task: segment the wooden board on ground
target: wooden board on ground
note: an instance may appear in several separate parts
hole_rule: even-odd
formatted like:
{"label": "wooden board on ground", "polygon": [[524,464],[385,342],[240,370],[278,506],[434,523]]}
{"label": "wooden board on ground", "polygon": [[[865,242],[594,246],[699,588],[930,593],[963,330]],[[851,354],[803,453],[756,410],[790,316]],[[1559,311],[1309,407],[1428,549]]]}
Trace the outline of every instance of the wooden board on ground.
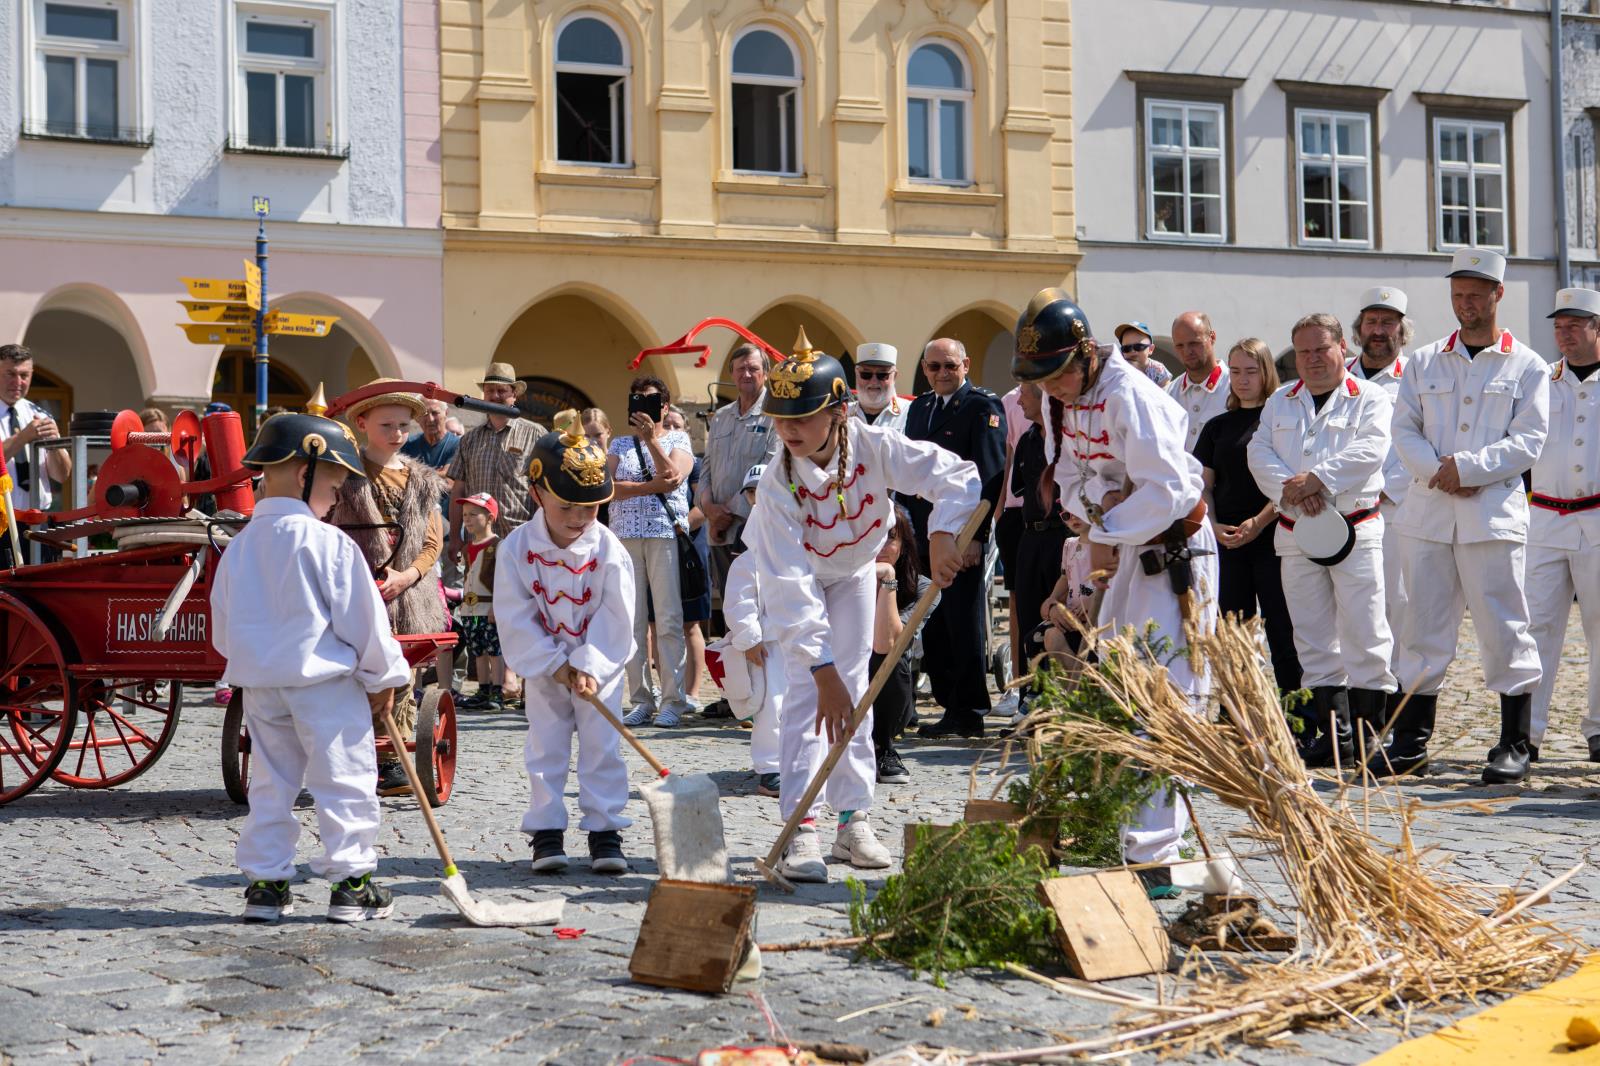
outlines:
{"label": "wooden board on ground", "polygon": [[1055,819],[1044,820],[1028,827],[1027,831],[1021,831],[1020,827],[1024,816],[1023,810],[1017,805],[1006,801],[969,799],[964,810],[964,821],[970,824],[1001,822],[1019,826],[1018,851],[1024,850],[1032,845],[1042,849],[1047,858],[1054,858],[1058,842],[1060,823]]}
{"label": "wooden board on ground", "polygon": [[1053,910],[1058,920],[1057,938],[1073,974],[1083,980],[1098,981],[1167,971],[1170,963],[1170,946],[1166,932],[1139,879],[1131,870],[1112,870],[1097,873],[1048,879],[1040,883],[1038,891],[1043,904]]}
{"label": "wooden board on ground", "polygon": [[720,993],[729,991],[750,944],[757,890],[754,886],[716,884],[661,879],[652,890],[630,962],[630,973],[635,982],[692,991]]}
{"label": "wooden board on ground", "polygon": [[919,829],[925,831],[932,837],[945,834],[955,828],[954,826],[929,823],[908,823],[903,828],[903,850],[902,861],[911,854],[915,847]]}

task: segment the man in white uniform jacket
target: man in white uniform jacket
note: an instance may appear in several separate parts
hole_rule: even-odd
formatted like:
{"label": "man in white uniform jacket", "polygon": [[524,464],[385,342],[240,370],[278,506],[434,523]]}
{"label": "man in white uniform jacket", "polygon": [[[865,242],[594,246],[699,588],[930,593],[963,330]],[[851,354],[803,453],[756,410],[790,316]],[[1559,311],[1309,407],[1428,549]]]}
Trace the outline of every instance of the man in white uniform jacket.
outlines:
{"label": "man in white uniform jacket", "polygon": [[1463,608],[1470,609],[1477,632],[1486,686],[1501,697],[1501,736],[1482,775],[1486,783],[1517,782],[1528,773],[1532,694],[1541,676],[1523,586],[1528,506],[1520,476],[1534,464],[1545,441],[1549,419],[1549,370],[1542,358],[1497,325],[1497,306],[1503,296],[1504,256],[1471,247],[1455,254],[1450,276],[1452,307],[1461,328],[1415,353],[1401,382],[1392,427],[1394,443],[1414,480],[1397,515],[1403,546],[1408,607],[1396,666],[1401,692],[1411,692],[1394,727],[1388,749],[1368,763],[1373,774],[1410,774],[1424,767],[1442,680],[1455,654]]}
{"label": "man in white uniform jacket", "polygon": [[904,432],[909,403],[901,400],[897,392],[898,351],[895,347],[886,343],[868,342],[857,346],[855,354],[856,397],[850,408],[850,414],[869,424]]}
{"label": "man in white uniform jacket", "polygon": [[[1341,322],[1330,313],[1302,317],[1291,332],[1300,380],[1275,392],[1266,402],[1258,429],[1248,445],[1248,463],[1259,488],[1281,511],[1275,542],[1305,686],[1312,692],[1311,721],[1321,733],[1308,741],[1303,754],[1310,767],[1350,766],[1356,752],[1351,721],[1371,724],[1364,745],[1371,751],[1382,728],[1386,695],[1397,687],[1389,666],[1393,642],[1384,610],[1384,575],[1381,557],[1384,521],[1378,509],[1393,405],[1385,391],[1345,370],[1347,354]],[[1310,558],[1293,533],[1298,519],[1321,513],[1332,506],[1352,525],[1343,555]]]}
{"label": "man in white uniform jacket", "polygon": [[[1405,292],[1392,286],[1379,286],[1362,293],[1360,311],[1351,328],[1351,338],[1360,353],[1348,361],[1347,371],[1384,390],[1393,403],[1396,397],[1410,356],[1404,354],[1414,337],[1415,325],[1406,315],[1408,298]],[[1395,519],[1399,504],[1403,501],[1412,479],[1391,440],[1390,450],[1383,466],[1383,488],[1379,506],[1383,519],[1382,553],[1386,618],[1392,635],[1398,636],[1402,626],[1406,604],[1401,551]]]}
{"label": "man in white uniform jacket", "polygon": [[1576,593],[1589,655],[1587,712],[1581,723],[1591,761],[1600,762],[1600,615],[1600,375],[1600,292],[1579,287],[1560,290],[1553,313],[1556,343],[1563,358],[1552,370],[1550,392],[1550,434],[1532,473],[1532,513],[1528,540],[1526,586],[1533,638],[1538,648],[1542,676],[1533,698],[1529,744],[1534,760],[1544,736],[1573,597]]}
{"label": "man in white uniform jacket", "polygon": [[1166,385],[1165,391],[1183,410],[1186,422],[1185,449],[1192,452],[1201,430],[1207,421],[1226,410],[1230,391],[1228,370],[1217,358],[1215,352],[1216,333],[1207,314],[1190,310],[1177,316],[1172,325],[1172,342],[1185,370]]}

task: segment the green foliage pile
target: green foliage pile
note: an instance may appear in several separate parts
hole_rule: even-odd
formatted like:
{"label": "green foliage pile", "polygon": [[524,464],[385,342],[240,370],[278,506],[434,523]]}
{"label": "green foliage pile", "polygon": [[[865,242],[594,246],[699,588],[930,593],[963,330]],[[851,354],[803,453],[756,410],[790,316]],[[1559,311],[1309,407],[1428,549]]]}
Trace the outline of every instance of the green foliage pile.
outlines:
{"label": "green foliage pile", "polygon": [[928,973],[936,985],[944,987],[946,973],[972,967],[997,966],[1007,961],[1042,966],[1058,956],[1051,937],[1056,925],[1053,913],[1038,899],[1037,886],[1047,874],[1042,854],[1035,847],[1018,854],[1016,828],[1002,823],[961,824],[948,829],[921,828],[901,874],[891,875],[869,902],[863,883],[850,878],[850,920],[853,935],[872,938],[861,948],[861,955],[900,962],[918,974]]}

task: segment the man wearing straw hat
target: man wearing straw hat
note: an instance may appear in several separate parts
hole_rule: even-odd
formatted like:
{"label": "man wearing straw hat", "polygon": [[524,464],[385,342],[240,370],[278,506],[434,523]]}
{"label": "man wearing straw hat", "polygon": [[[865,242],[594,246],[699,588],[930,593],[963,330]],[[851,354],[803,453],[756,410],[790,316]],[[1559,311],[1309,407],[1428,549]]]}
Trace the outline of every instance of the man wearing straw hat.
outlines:
{"label": "man wearing straw hat", "polygon": [[1533,469],[1526,581],[1532,636],[1538,648],[1542,675],[1533,699],[1529,740],[1531,757],[1536,759],[1544,735],[1573,598],[1577,597],[1589,654],[1587,711],[1580,725],[1591,761],[1600,762],[1600,659],[1593,650],[1600,645],[1600,432],[1600,293],[1587,288],[1566,288],[1559,291],[1552,314],[1556,344],[1563,358],[1552,370],[1550,390],[1550,434]]}
{"label": "man wearing straw hat", "polygon": [[1413,482],[1398,512],[1408,601],[1396,669],[1401,693],[1412,693],[1400,707],[1387,748],[1370,759],[1366,769],[1375,776],[1406,775],[1425,768],[1441,684],[1456,653],[1463,609],[1470,610],[1477,632],[1486,687],[1501,698],[1501,734],[1483,773],[1484,783],[1514,783],[1525,778],[1530,760],[1531,704],[1541,673],[1524,591],[1524,553],[1530,513],[1521,476],[1533,466],[1545,442],[1549,423],[1550,372],[1543,358],[1497,325],[1497,310],[1504,293],[1505,258],[1494,251],[1468,247],[1455,253],[1449,275],[1452,309],[1461,327],[1447,337],[1415,352],[1401,380],[1391,434]]}

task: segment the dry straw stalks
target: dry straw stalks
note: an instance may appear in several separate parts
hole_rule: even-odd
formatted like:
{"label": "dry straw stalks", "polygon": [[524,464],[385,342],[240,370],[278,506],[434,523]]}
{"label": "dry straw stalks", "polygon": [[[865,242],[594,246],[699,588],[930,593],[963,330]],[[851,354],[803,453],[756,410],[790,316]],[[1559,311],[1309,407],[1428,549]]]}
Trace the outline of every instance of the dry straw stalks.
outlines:
{"label": "dry straw stalks", "polygon": [[[1236,1040],[1260,1044],[1302,1027],[1354,1023],[1372,1015],[1405,1024],[1414,1010],[1546,984],[1570,968],[1580,946],[1572,937],[1528,916],[1528,908],[1576,872],[1576,868],[1517,901],[1500,891],[1449,880],[1413,846],[1411,826],[1420,805],[1391,789],[1341,788],[1331,803],[1313,791],[1258,651],[1256,624],[1227,619],[1192,647],[1210,664],[1214,696],[1227,711],[1217,722],[1191,710],[1160,664],[1138,654],[1126,634],[1101,643],[1101,658],[1116,657],[1118,670],[1085,672],[1136,720],[1139,735],[1100,721],[1036,711],[1029,758],[1048,757],[1049,750],[1097,751],[1187,782],[1246,814],[1252,826],[1239,834],[1273,857],[1299,910],[1303,952],[1277,963],[1251,959],[1224,973],[1191,956],[1194,983],[1185,1014],[1142,1013],[1117,1035],[1053,1047],[975,1056],[970,1063],[1020,1061],[1107,1049],[1187,1052]],[[1381,841],[1370,832],[1374,805],[1400,828],[1398,846]]]}

